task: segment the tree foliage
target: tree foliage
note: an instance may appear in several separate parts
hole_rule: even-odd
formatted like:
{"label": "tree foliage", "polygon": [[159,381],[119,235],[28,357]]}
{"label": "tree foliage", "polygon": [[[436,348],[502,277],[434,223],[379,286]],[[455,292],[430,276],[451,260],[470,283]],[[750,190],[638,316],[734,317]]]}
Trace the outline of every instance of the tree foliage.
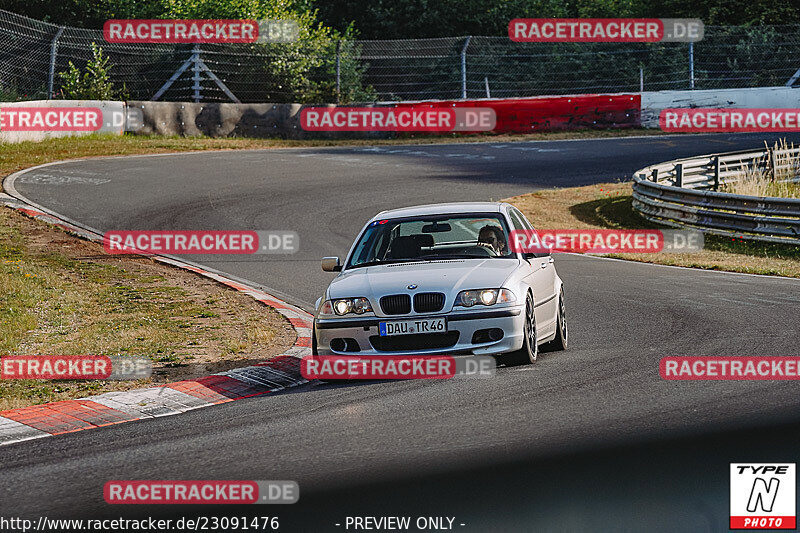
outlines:
{"label": "tree foliage", "polygon": [[505,35],[508,21],[515,18],[580,17],[620,17],[699,18],[707,25],[765,25],[800,24],[800,4],[796,1],[756,0],[583,0],[371,0],[367,2],[356,0],[153,0],[149,1],[129,0],[0,0],[0,8],[45,21],[88,28],[100,28],[108,18],[235,18],[248,15],[260,15],[265,18],[292,15],[307,28],[314,28],[313,32],[337,30],[344,35],[353,23],[362,38],[373,39],[440,37],[467,35]]}
{"label": "tree foliage", "polygon": [[102,48],[92,42],[92,59],[88,61],[83,72],[70,61],[68,70],[58,74],[62,78],[61,95],[66,99],[81,100],[112,100],[126,97],[124,88],[120,90],[116,90],[110,78],[111,65],[108,58],[104,56]]}
{"label": "tree foliage", "polygon": [[335,28],[343,28],[353,22],[363,39],[394,39],[478,35],[482,36],[507,35],[508,22],[515,18],[547,18],[551,17],[574,18],[699,18],[707,25],[767,25],[800,24],[800,3],[769,0],[709,0],[701,2],[694,0],[425,0],[377,0],[369,2],[358,2],[351,0],[320,0],[318,4],[320,20]]}

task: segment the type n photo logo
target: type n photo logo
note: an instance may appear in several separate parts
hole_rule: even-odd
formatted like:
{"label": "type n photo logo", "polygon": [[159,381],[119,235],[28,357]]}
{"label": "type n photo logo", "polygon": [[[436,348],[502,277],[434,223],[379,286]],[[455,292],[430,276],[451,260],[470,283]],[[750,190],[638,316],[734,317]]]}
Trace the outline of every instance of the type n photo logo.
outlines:
{"label": "type n photo logo", "polygon": [[796,463],[730,463],[730,529],[796,529]]}

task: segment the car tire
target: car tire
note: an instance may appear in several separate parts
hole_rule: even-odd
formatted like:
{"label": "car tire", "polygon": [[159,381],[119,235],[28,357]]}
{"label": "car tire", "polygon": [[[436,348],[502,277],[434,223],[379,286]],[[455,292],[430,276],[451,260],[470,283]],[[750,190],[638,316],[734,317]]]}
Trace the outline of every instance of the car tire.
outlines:
{"label": "car tire", "polygon": [[[312,326],[311,349],[311,357],[318,357],[318,349],[316,335],[315,321]],[[328,384],[329,380],[318,379],[319,382]]]}
{"label": "car tire", "polygon": [[564,292],[562,287],[559,294],[556,337],[545,345],[548,351],[560,351],[568,349],[568,323],[566,317],[564,298]]}
{"label": "car tire", "polygon": [[521,349],[507,354],[504,358],[507,364],[514,365],[532,364],[538,359],[538,346],[533,296],[529,293],[526,300],[526,318],[523,331],[524,335],[523,345]]}
{"label": "car tire", "polygon": [[318,352],[316,334],[315,322],[314,321],[312,325],[311,348],[311,355],[313,356],[317,356]]}
{"label": "car tire", "polygon": [[[311,354],[313,358],[319,356],[316,334],[315,322],[312,326]],[[318,377],[317,381],[324,384],[331,383],[331,384],[342,383],[348,383],[356,380],[332,379],[319,379]]]}

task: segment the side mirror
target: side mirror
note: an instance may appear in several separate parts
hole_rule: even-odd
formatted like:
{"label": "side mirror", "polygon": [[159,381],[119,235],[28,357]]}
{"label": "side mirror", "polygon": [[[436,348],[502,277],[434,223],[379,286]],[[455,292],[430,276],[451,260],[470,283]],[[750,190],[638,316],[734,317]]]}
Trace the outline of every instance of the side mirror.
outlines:
{"label": "side mirror", "polygon": [[341,265],[339,257],[324,257],[321,262],[322,270],[328,272],[338,272],[342,270],[342,265]]}
{"label": "side mirror", "polygon": [[551,250],[543,251],[531,252],[522,252],[523,259],[527,260],[544,257],[547,257],[551,255]]}

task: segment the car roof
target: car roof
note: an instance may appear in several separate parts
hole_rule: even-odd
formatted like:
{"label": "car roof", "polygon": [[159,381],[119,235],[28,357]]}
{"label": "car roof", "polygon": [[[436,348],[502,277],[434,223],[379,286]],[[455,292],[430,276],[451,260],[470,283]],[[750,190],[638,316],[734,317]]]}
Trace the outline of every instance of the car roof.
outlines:
{"label": "car roof", "polygon": [[372,220],[388,218],[397,218],[430,215],[456,214],[467,213],[501,213],[508,204],[503,202],[454,202],[452,203],[443,203],[422,205],[395,209],[383,211],[377,214]]}

